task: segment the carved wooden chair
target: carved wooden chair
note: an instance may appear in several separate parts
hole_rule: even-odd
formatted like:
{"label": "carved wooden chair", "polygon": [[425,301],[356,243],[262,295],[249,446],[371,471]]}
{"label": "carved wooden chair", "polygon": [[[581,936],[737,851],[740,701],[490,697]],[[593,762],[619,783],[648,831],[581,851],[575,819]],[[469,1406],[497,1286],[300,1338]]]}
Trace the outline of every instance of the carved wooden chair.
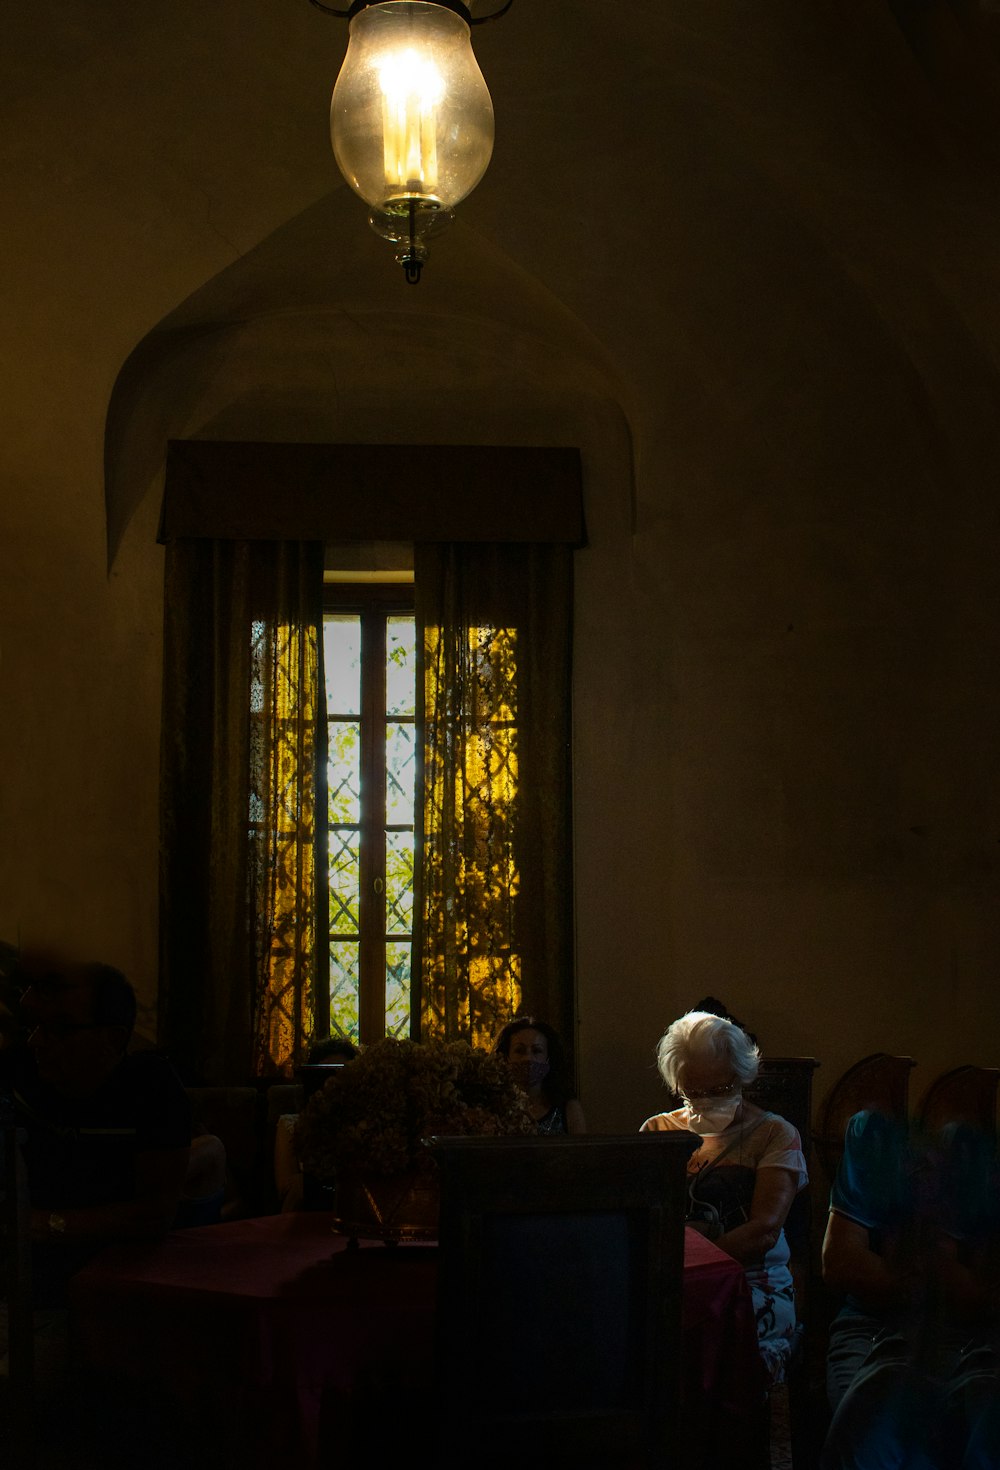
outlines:
{"label": "carved wooden chair", "polygon": [[[808,1167],[810,1161],[812,1130],[812,1076],[819,1063],[812,1057],[767,1057],[762,1061],[757,1079],[743,1094],[759,1106],[782,1116],[796,1128],[799,1133]],[[808,1271],[811,1234],[811,1193],[807,1187],[794,1200],[785,1228],[793,1261],[799,1263],[804,1273]]]}
{"label": "carved wooden chair", "polygon": [[[905,1120],[908,1112],[908,1085],[914,1059],[877,1052],[858,1061],[837,1080],[819,1108],[812,1140],[822,1174],[813,1169],[813,1197],[822,1200],[824,1219],[826,1196],[843,1153],[845,1132],[851,1116],[864,1109],[874,1109]],[[806,1443],[795,1455],[796,1468],[815,1463],[827,1418],[824,1372],[828,1326],[834,1307],[833,1299],[819,1287],[818,1271],[813,1271],[806,1345],[809,1405],[807,1414],[793,1414],[793,1433]]]}
{"label": "carved wooden chair", "polygon": [[941,1075],[929,1085],[917,1108],[916,1121],[926,1132],[937,1132],[948,1124],[959,1123],[969,1124],[992,1136],[997,1134],[997,1096],[1000,1085],[1000,1069],[967,1065],[950,1070]]}
{"label": "carved wooden chair", "polygon": [[759,1106],[782,1116],[798,1130],[808,1157],[812,1126],[812,1075],[820,1063],[812,1057],[781,1057],[765,1056],[761,1063],[758,1077],[752,1085],[745,1089],[745,1095]]}
{"label": "carved wooden chair", "polygon": [[908,1115],[908,1094],[910,1073],[915,1063],[913,1058],[880,1052],[864,1057],[848,1069],[834,1085],[820,1108],[813,1140],[827,1179],[832,1182],[843,1153],[845,1132],[850,1118],[857,1112],[868,1109],[883,1112],[888,1116],[905,1120]]}
{"label": "carved wooden chair", "polygon": [[461,1138],[434,1141],[442,1182],[436,1354],[438,1389],[447,1426],[432,1458],[446,1467],[508,1463],[515,1445],[547,1465],[683,1468],[689,1462],[679,1414],[679,1346],[687,1160],[696,1142],[685,1133],[613,1137],[587,1136],[555,1139]]}

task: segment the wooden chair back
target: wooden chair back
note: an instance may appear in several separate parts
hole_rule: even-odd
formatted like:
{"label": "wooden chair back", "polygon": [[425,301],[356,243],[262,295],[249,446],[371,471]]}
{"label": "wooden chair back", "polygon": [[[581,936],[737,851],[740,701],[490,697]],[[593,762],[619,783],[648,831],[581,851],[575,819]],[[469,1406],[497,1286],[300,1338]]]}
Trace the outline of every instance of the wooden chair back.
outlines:
{"label": "wooden chair back", "polygon": [[802,1140],[803,1149],[808,1159],[812,1129],[812,1085],[813,1073],[820,1064],[814,1057],[772,1057],[768,1056],[762,1060],[757,1080],[744,1090],[744,1095],[759,1106],[784,1118],[796,1128]]}
{"label": "wooden chair back", "polygon": [[615,1137],[437,1139],[432,1146],[441,1169],[440,1255],[436,1327],[437,1385],[447,1424],[432,1459],[446,1466],[508,1462],[513,1444],[527,1444],[542,1464],[681,1468],[687,1462],[679,1417],[679,1346],[687,1160],[697,1141],[683,1132]]}
{"label": "wooden chair back", "polygon": [[[812,1078],[819,1061],[806,1057],[768,1057],[762,1060],[757,1080],[744,1091],[744,1096],[765,1110],[776,1113],[792,1124],[799,1133],[808,1168],[810,1164],[812,1129]],[[808,1185],[793,1201],[785,1226],[800,1303],[800,1309],[804,1309],[809,1275],[812,1222],[812,1195]]]}
{"label": "wooden chair back", "polygon": [[917,1109],[916,1120],[920,1127],[927,1132],[936,1132],[951,1123],[969,1124],[995,1137],[997,1129],[997,1096],[1000,1085],[1000,1069],[967,1065],[949,1070],[933,1081],[925,1092]]}
{"label": "wooden chair back", "polygon": [[908,1094],[910,1073],[915,1063],[914,1058],[878,1052],[865,1057],[849,1068],[833,1086],[820,1109],[813,1141],[828,1180],[833,1180],[843,1153],[845,1132],[850,1118],[859,1111],[870,1109],[905,1121],[908,1116]]}

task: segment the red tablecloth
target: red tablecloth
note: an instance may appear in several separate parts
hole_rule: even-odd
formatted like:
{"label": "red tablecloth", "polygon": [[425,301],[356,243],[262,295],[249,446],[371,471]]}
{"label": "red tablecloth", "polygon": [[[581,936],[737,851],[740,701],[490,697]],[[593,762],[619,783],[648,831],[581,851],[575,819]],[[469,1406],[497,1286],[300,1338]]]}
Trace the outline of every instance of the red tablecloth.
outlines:
{"label": "red tablecloth", "polygon": [[[323,1403],[349,1402],[358,1364],[379,1360],[380,1370],[400,1391],[426,1371],[431,1357],[437,1250],[433,1245],[387,1248],[372,1242],[350,1251],[322,1213],[276,1215],[176,1233],[155,1245],[112,1247],[74,1278],[72,1304],[80,1348],[90,1366],[161,1384],[195,1415],[224,1411],[252,1452],[247,1464],[311,1467],[317,1463]],[[741,1267],[696,1232],[685,1231],[682,1348],[684,1409],[723,1418],[735,1433],[753,1423],[761,1402],[761,1381],[750,1295]]]}

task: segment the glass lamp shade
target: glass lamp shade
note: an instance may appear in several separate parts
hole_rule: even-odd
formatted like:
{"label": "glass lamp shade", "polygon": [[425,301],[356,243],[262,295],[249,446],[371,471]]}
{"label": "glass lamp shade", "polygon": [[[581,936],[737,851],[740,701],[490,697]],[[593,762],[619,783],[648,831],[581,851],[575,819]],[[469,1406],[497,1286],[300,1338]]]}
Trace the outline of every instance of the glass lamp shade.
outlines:
{"label": "glass lamp shade", "polygon": [[493,104],[472,50],[469,25],[455,12],[428,0],[387,0],[361,10],[351,21],[348,51],[334,88],[331,109],[331,131],[334,154],[345,179],[379,217],[412,216],[452,210],[481,180],[492,154],[494,131]]}

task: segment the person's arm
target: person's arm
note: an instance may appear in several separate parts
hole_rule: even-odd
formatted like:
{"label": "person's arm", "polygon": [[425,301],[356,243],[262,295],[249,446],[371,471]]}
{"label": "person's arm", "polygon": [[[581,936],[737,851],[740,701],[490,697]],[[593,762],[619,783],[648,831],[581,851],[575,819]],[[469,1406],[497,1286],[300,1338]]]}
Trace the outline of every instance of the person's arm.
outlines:
{"label": "person's arm", "polygon": [[565,1118],[567,1135],[583,1135],[587,1131],[584,1114],[579,1100],[574,1098],[568,1100],[565,1106]]}
{"label": "person's arm", "polygon": [[798,1176],[789,1170],[777,1167],[764,1167],[757,1170],[748,1220],[720,1236],[714,1243],[721,1249],[744,1265],[759,1263],[776,1243],[798,1189]]}
{"label": "person's arm", "polygon": [[135,1166],[136,1193],[133,1199],[82,1208],[60,1209],[31,1208],[31,1239],[57,1244],[92,1240],[121,1241],[155,1239],[168,1231],[176,1213],[187,1169],[190,1149],[184,1148],[152,1150],[137,1154]]}
{"label": "person's arm", "polygon": [[907,1307],[910,1302],[914,1277],[891,1269],[886,1260],[871,1248],[870,1233],[866,1226],[835,1210],[830,1211],[822,1249],[822,1274],[825,1285],[855,1296],[864,1308],[876,1314]]}
{"label": "person's arm", "polygon": [[823,1243],[822,1270],[825,1284],[849,1293],[874,1314],[902,1310],[917,1304],[929,1289],[939,1298],[951,1320],[973,1324],[991,1316],[996,1308],[996,1280],[978,1264],[975,1270],[960,1260],[958,1242],[940,1233],[926,1243],[920,1255],[895,1251],[884,1257],[871,1250],[868,1228],[842,1214],[831,1210]]}

